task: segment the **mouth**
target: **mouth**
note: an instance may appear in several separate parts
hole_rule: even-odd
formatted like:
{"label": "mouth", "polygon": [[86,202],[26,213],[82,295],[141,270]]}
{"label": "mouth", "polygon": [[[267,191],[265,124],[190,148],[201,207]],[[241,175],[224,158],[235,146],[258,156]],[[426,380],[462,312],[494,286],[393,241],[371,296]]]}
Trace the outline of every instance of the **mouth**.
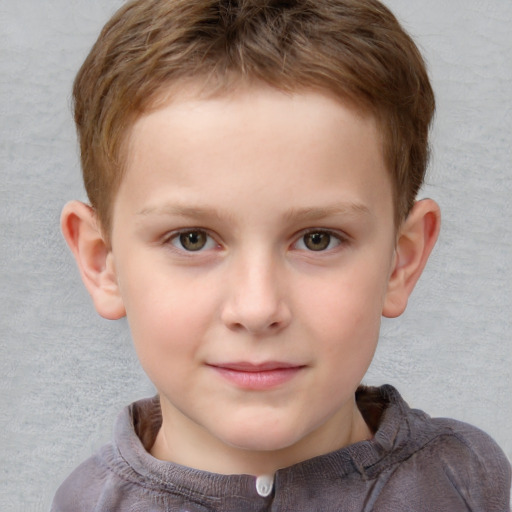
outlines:
{"label": "mouth", "polygon": [[261,391],[279,387],[285,384],[291,380],[304,370],[307,366],[275,361],[271,361],[257,364],[247,362],[231,362],[212,364],[207,365],[228,382],[240,388],[250,390],[259,390]]}

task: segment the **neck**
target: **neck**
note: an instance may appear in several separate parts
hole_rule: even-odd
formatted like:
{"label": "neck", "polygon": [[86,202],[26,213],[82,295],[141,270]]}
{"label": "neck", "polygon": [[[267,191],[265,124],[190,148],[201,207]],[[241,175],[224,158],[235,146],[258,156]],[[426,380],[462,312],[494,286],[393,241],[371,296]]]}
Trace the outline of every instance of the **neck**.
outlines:
{"label": "neck", "polygon": [[289,446],[273,449],[262,446],[242,447],[227,443],[212,435],[200,426],[170,410],[164,400],[162,404],[162,424],[150,453],[156,458],[201,470],[221,474],[272,475],[279,469],[291,466],[308,459],[334,451],[354,443],[372,438],[372,433],[354,402],[349,409],[350,414],[345,410],[339,412],[319,427]]}

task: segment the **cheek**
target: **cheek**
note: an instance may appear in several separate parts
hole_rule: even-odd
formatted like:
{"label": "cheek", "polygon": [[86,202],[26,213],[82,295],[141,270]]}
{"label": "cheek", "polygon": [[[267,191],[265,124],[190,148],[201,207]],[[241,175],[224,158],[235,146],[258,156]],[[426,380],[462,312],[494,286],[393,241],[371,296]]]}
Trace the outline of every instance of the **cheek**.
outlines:
{"label": "cheek", "polygon": [[[304,325],[304,329],[312,329],[311,336],[323,340],[324,355],[336,361],[345,361],[365,365],[370,361],[375,349],[379,334],[382,309],[386,285],[385,271],[378,265],[362,265],[349,271],[330,276],[319,285],[318,281],[313,288],[309,287],[309,293],[303,293],[300,307],[303,317],[308,319]],[[308,290],[307,286],[301,288]]]}
{"label": "cheek", "polygon": [[382,276],[382,272],[372,273],[371,269],[367,268],[362,273],[356,270],[345,272],[340,275],[331,275],[321,282],[311,283],[312,286],[303,286],[302,291],[301,309],[312,312],[311,316],[321,329],[323,325],[326,330],[331,330],[341,327],[345,330],[352,328],[360,328],[364,329],[367,324],[379,324],[386,290],[386,281]]}
{"label": "cheek", "polygon": [[179,276],[171,276],[161,272],[157,276],[150,272],[142,273],[134,268],[130,277],[129,286],[122,289],[123,298],[134,344],[142,365],[148,372],[150,366],[157,367],[161,361],[179,360],[196,350],[215,312],[214,297],[201,292],[195,279],[185,279]]}
{"label": "cheek", "polygon": [[134,346],[141,366],[151,381],[159,391],[170,392],[174,389],[180,392],[182,384],[186,386],[191,374],[191,368],[197,359],[197,355],[202,337],[198,332],[198,318],[192,314],[193,309],[186,301],[178,300],[174,297],[165,296],[160,300],[155,300],[151,296],[144,300],[145,296],[141,294],[136,303],[132,303],[133,309],[127,310],[127,314]]}

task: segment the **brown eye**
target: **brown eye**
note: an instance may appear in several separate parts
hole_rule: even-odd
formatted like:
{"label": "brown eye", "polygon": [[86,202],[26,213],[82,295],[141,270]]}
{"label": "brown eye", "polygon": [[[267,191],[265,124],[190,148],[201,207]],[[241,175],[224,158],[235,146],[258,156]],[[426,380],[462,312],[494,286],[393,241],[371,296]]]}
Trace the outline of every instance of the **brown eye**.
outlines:
{"label": "brown eye", "polygon": [[191,231],[189,232],[184,232],[179,235],[179,242],[182,248],[188,251],[198,251],[202,249],[206,246],[208,240],[208,236],[205,232],[201,231]]}
{"label": "brown eye", "polygon": [[303,241],[306,248],[312,251],[322,251],[328,248],[331,242],[331,234],[324,232],[314,232],[304,235]]}

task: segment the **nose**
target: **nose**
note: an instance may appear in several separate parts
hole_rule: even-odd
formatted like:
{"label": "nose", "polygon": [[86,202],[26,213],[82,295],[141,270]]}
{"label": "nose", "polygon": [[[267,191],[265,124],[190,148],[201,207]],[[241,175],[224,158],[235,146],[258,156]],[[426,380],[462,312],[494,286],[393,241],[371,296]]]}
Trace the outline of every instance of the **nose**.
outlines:
{"label": "nose", "polygon": [[284,277],[283,272],[279,270],[278,265],[270,258],[265,259],[253,257],[248,258],[236,267],[229,277],[229,290],[222,311],[222,322],[231,330],[245,331],[254,335],[264,335],[275,334],[289,325],[291,318],[291,311],[289,305],[289,299],[286,295],[284,287]]}

